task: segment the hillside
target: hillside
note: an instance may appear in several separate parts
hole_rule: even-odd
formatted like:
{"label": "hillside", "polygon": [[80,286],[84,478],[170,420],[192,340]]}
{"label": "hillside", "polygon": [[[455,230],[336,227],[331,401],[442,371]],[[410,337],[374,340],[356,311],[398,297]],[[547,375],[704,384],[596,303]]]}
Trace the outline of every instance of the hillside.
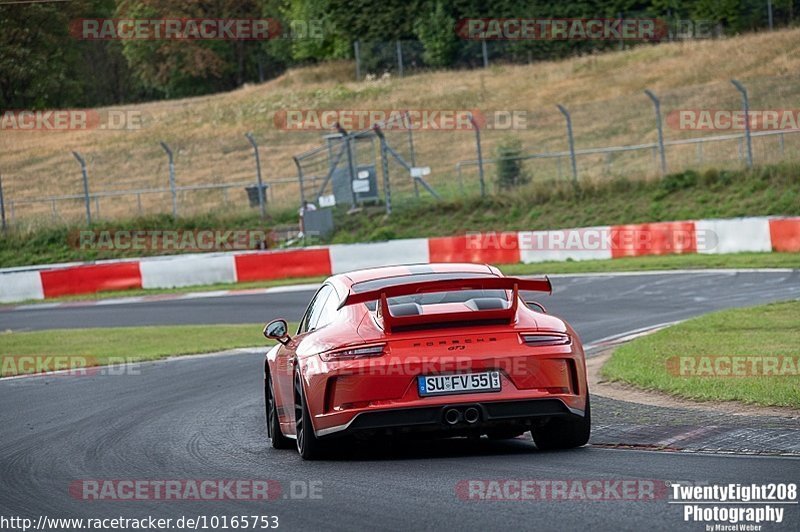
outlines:
{"label": "hillside", "polygon": [[[561,102],[571,110],[577,148],[644,143],[656,141],[652,104],[641,92],[647,87],[661,96],[663,115],[680,108],[738,109],[741,99],[728,80],[739,77],[749,88],[752,108],[797,108],[800,101],[800,28],[719,40],[669,43],[561,61],[518,66],[494,66],[487,70],[435,72],[386,81],[352,82],[352,63],[331,63],[294,70],[271,82],[212,96],[124,107],[142,114],[144,127],[135,131],[5,132],[0,133],[0,161],[6,202],[66,194],[83,194],[79,168],[69,151],[78,149],[89,161],[90,190],[101,191],[161,187],[167,186],[167,160],[158,140],[167,141],[174,149],[178,185],[254,182],[254,161],[244,133],[251,130],[259,140],[265,181],[274,181],[271,200],[284,208],[299,203],[292,156],[321,143],[322,132],[281,131],[272,123],[275,112],[288,109],[460,109],[528,111],[527,129],[514,132],[526,152],[561,151],[567,148],[563,118],[554,105]],[[466,169],[460,182],[456,181],[455,163],[476,157],[473,131],[423,131],[415,134],[418,164],[432,166],[431,184],[451,199],[476,191],[477,175],[474,166]],[[630,177],[658,175],[653,153],[647,151],[579,159],[580,175],[599,180],[621,175]],[[690,166],[739,167],[736,142],[710,145],[701,157],[693,146],[670,149],[667,157],[671,172]],[[227,210],[220,203],[222,192],[182,193],[181,214]],[[101,217],[133,216],[137,211],[137,197],[100,200]],[[15,205],[14,218],[51,223],[52,204]],[[568,175],[568,161],[527,163],[535,180]],[[143,214],[170,211],[169,195],[146,195],[141,198]],[[775,162],[776,139],[756,139],[753,150],[761,162]],[[56,220],[81,220],[83,205],[78,199],[69,205],[58,203]],[[483,131],[483,153],[489,157],[506,132]],[[229,193],[227,209],[237,211],[247,204],[240,186]],[[796,157],[800,149],[800,135],[786,135],[784,158]],[[666,139],[705,135],[709,132],[687,132],[665,128]],[[410,190],[410,181],[393,169],[395,191]],[[487,179],[493,179],[494,167],[487,165]]]}

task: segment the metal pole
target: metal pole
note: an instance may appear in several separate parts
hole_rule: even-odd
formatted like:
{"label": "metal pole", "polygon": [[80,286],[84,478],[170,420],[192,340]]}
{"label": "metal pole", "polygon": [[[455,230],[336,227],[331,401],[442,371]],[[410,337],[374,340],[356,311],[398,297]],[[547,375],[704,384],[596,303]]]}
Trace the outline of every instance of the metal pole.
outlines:
{"label": "metal pole", "polygon": [[169,162],[169,185],[171,190],[172,200],[172,208],[173,218],[177,218],[178,214],[177,205],[177,199],[175,179],[173,152],[165,142],[160,141],[160,144],[168,156]]}
{"label": "metal pole", "polygon": [[353,189],[353,184],[356,177],[356,170],[352,150],[352,139],[345,129],[342,128],[338,122],[335,126],[337,130],[342,136],[345,146],[347,157],[350,180],[349,181],[353,208],[358,206],[356,193]]}
{"label": "metal pole", "polygon": [[301,208],[304,208],[305,204],[304,184],[303,182],[304,178],[301,164],[297,157],[293,157],[296,166],[298,171],[298,177],[299,183],[301,204]]}
{"label": "metal pole", "polygon": [[738,80],[732,79],[731,82],[742,95],[744,116],[745,120],[745,135],[747,143],[747,163],[749,168],[752,168],[753,164],[752,144],[751,139],[751,133],[749,115],[749,100],[747,90]]}
{"label": "metal pole", "polygon": [[483,164],[481,140],[479,127],[471,113],[469,115],[469,119],[475,131],[476,139],[476,148],[479,167],[479,175],[481,196],[485,198],[486,192],[484,170]]}
{"label": "metal pole", "polygon": [[253,147],[254,151],[256,166],[257,177],[258,195],[260,214],[262,221],[266,216],[264,198],[264,193],[260,161],[258,146],[251,132],[244,134]]}
{"label": "metal pole", "polygon": [[560,104],[557,104],[557,107],[564,116],[566,120],[568,139],[574,185],[577,185],[578,179],[575,151],[571,117],[566,108]]}
{"label": "metal pole", "polygon": [[387,216],[391,215],[392,211],[391,198],[391,192],[389,175],[388,156],[385,137],[377,124],[373,128],[376,134],[379,138],[380,144],[381,159],[382,173],[384,185],[384,190]]}
{"label": "metal pole", "polygon": [[665,151],[660,106],[660,101],[653,92],[647,89],[643,92],[650,98],[653,103],[655,108],[656,120],[660,158],[661,170],[662,175],[666,175],[667,169],[665,155]]}
{"label": "metal pole", "polygon": [[[414,142],[413,137],[413,130],[409,112],[407,110],[404,115],[404,122],[407,128],[408,140],[409,147],[410,153],[410,161],[412,167],[416,167],[415,152]],[[419,189],[418,182],[415,177],[413,180],[415,195],[419,199]]]}
{"label": "metal pole", "polygon": [[396,51],[398,67],[398,74],[401,79],[404,75],[404,70],[402,50],[402,45],[400,40],[396,40]]}
{"label": "metal pole", "polygon": [[773,29],[773,15],[772,2],[771,0],[767,0],[768,18],[768,27],[771,32]]}
{"label": "metal pole", "polygon": [[90,202],[88,180],[88,175],[85,160],[78,152],[74,151],[72,153],[73,155],[79,163],[81,167],[83,182],[85,204],[87,223],[87,225],[91,225],[91,215]]}
{"label": "metal pole", "polygon": [[7,228],[4,199],[2,181],[2,176],[0,173],[0,218],[2,218],[2,229],[4,233]]}
{"label": "metal pole", "polygon": [[489,65],[488,52],[486,41],[484,38],[481,42],[482,42],[483,67],[488,69]]}
{"label": "metal pole", "polygon": [[361,81],[360,56],[360,47],[359,42],[357,39],[354,43],[354,51],[356,67],[356,81]]}

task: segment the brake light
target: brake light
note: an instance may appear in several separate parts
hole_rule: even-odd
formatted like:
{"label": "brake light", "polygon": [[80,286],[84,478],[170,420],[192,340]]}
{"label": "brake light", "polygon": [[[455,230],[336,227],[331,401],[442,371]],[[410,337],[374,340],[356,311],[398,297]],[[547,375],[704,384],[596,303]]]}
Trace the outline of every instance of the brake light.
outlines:
{"label": "brake light", "polygon": [[544,346],[567,345],[571,344],[571,339],[568,335],[562,334],[549,333],[547,334],[522,334],[520,335],[525,344],[533,346]]}
{"label": "brake light", "polygon": [[375,345],[354,347],[332,351],[320,355],[323,361],[327,362],[337,360],[343,360],[379,356],[384,354],[385,344],[377,344]]}

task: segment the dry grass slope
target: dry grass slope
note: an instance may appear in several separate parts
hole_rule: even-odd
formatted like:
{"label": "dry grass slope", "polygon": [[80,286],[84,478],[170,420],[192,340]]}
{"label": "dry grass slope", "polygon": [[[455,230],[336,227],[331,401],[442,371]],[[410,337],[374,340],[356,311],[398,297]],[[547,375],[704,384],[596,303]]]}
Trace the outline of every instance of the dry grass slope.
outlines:
{"label": "dry grass slope", "polygon": [[[138,131],[8,132],[0,133],[0,167],[8,200],[81,193],[80,174],[70,150],[80,150],[88,159],[92,190],[117,190],[167,186],[167,164],[158,140],[165,140],[176,149],[177,181],[182,185],[253,181],[253,153],[243,134],[252,130],[259,140],[266,180],[295,176],[291,156],[319,144],[321,133],[279,131],[273,124],[273,114],[280,109],[312,108],[325,109],[448,109],[527,110],[533,113],[527,130],[518,132],[526,151],[565,150],[564,122],[554,105],[561,102],[572,110],[578,148],[656,141],[652,107],[642,92],[647,87],[662,96],[664,113],[677,108],[739,108],[739,97],[727,80],[739,77],[750,87],[752,107],[797,107],[800,100],[800,28],[720,40],[643,46],[624,51],[560,61],[517,66],[495,66],[485,71],[434,72],[385,82],[352,82],[352,63],[341,62],[294,70],[275,80],[224,94],[132,106],[144,115],[144,127]],[[471,131],[453,132],[422,132],[417,135],[418,162],[432,166],[434,184],[444,187],[452,178],[456,161],[474,158],[474,137]],[[136,200],[103,204],[103,216],[131,215]],[[297,202],[295,185],[275,185],[276,199],[289,206]],[[145,212],[168,211],[168,197],[145,197]],[[676,170],[696,153],[693,147],[685,153],[676,148],[670,155],[670,167]],[[484,153],[490,154],[502,135],[497,131],[485,133]],[[652,158],[631,165],[629,173],[652,173]],[[603,159],[582,158],[581,173],[595,168]],[[685,132],[666,130],[667,139],[686,136]],[[535,175],[555,171],[541,167]],[[37,214],[47,216],[46,204]],[[20,206],[17,217],[25,215]]]}

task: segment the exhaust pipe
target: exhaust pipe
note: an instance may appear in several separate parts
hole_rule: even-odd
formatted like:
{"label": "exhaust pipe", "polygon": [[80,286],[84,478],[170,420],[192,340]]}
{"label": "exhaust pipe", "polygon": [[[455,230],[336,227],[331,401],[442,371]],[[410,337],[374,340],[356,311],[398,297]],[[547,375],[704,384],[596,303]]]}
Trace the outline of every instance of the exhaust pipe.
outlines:
{"label": "exhaust pipe", "polygon": [[467,423],[472,424],[476,423],[479,419],[480,415],[478,409],[474,407],[470,407],[465,410],[464,415],[464,419]]}
{"label": "exhaust pipe", "polygon": [[452,408],[445,411],[444,415],[444,419],[446,423],[450,425],[454,425],[458,423],[461,419],[461,413],[457,409]]}

